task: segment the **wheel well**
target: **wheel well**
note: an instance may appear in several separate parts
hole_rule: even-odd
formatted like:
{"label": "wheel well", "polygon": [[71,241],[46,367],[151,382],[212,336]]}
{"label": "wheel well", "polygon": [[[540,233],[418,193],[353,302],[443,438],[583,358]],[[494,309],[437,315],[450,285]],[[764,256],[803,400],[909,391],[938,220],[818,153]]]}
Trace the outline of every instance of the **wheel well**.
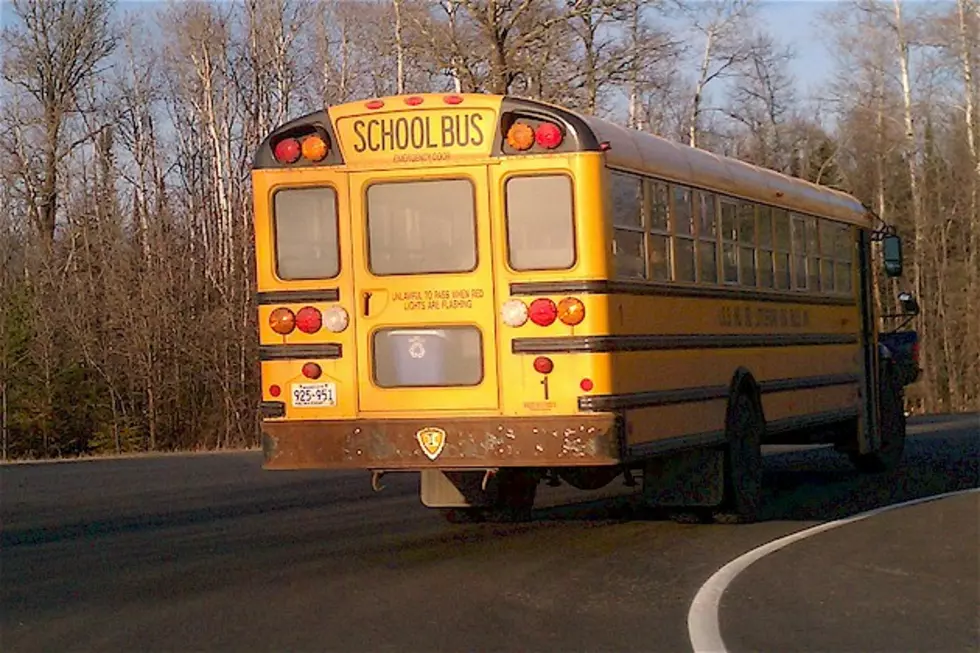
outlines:
{"label": "wheel well", "polygon": [[730,417],[735,398],[740,394],[748,394],[752,399],[764,422],[765,420],[765,415],[761,399],[761,392],[758,384],[751,372],[746,367],[738,367],[734,373],[731,380],[729,393],[728,404],[726,412],[726,426]]}

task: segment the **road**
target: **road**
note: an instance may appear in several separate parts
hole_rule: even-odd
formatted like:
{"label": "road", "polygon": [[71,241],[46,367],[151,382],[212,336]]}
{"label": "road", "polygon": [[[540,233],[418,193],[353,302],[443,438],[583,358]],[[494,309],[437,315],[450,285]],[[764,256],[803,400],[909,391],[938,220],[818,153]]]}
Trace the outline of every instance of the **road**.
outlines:
{"label": "road", "polygon": [[[555,507],[569,492],[547,488],[531,524],[451,526],[419,504],[416,475],[387,476],[381,494],[373,494],[366,473],[261,472],[258,454],[193,455],[1,467],[0,651],[56,650],[415,651],[690,651],[686,617],[695,593],[716,570],[750,549],[803,528],[891,503],[979,486],[980,415],[914,419],[904,465],[892,476],[858,476],[843,459],[825,448],[779,449],[766,457],[767,520],[745,526],[687,525],[641,518],[628,488],[612,487],[612,497]],[[974,493],[892,511],[806,539],[758,561],[733,581],[720,604],[721,631],[729,651],[978,651],[978,494]]]}

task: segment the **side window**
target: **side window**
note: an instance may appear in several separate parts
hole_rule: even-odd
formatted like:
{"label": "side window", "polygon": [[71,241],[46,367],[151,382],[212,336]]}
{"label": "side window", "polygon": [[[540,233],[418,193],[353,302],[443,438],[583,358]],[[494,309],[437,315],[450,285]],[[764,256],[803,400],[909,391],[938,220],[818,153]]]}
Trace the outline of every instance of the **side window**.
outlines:
{"label": "side window", "polygon": [[650,276],[653,280],[662,281],[669,281],[671,277],[671,256],[669,210],[670,203],[669,186],[665,183],[651,180],[648,184],[648,192],[650,196],[650,208],[649,261]]}
{"label": "side window", "polygon": [[839,229],[837,237],[835,279],[835,291],[843,293],[851,293],[853,284],[852,277],[853,238],[854,238],[853,228],[848,225],[839,225]]}
{"label": "side window", "polygon": [[792,260],[793,278],[793,288],[799,290],[807,290],[807,255],[806,220],[804,216],[792,214],[791,221]]}
{"label": "side window", "polygon": [[757,268],[755,256],[756,237],[755,222],[755,205],[748,202],[739,202],[737,211],[738,219],[739,261],[740,277],[740,285],[756,287],[756,272]]}
{"label": "side window", "polygon": [[722,198],[721,203],[721,221],[723,282],[727,284],[737,284],[739,279],[738,254],[738,204],[733,200]]}
{"label": "side window", "polygon": [[644,216],[642,180],[638,177],[613,171],[611,175],[611,195],[614,231],[613,250],[616,276],[629,279],[644,279],[646,275],[645,223]]}
{"label": "side window", "polygon": [[337,200],[334,189],[322,187],[277,190],[273,197],[273,220],[276,272],[277,276],[283,280],[328,279],[337,276],[340,270],[338,235]]}
{"label": "side window", "polygon": [[677,185],[673,185],[672,222],[674,227],[673,254],[675,263],[674,270],[674,279],[678,281],[687,281],[694,282],[696,278],[694,229],[693,196],[691,189]]}
{"label": "side window", "polygon": [[718,264],[717,260],[718,252],[718,221],[717,198],[713,193],[702,191],[697,193],[696,197],[698,236],[698,278],[699,282],[714,284],[718,283]]}
{"label": "side window", "polygon": [[792,278],[790,264],[791,242],[791,227],[789,215],[786,210],[773,208],[772,213],[774,232],[774,268],[775,288],[782,290],[787,290],[791,288]]}
{"label": "side window", "polygon": [[565,175],[516,176],[508,179],[505,186],[506,200],[506,222],[509,262],[512,268],[519,271],[568,269],[574,265],[576,256],[573,214],[572,180]]}
{"label": "side window", "polygon": [[819,220],[819,227],[820,251],[821,254],[820,269],[821,289],[825,292],[833,292],[834,288],[834,259],[836,246],[837,225],[829,220]]}
{"label": "side window", "polygon": [[757,241],[758,245],[757,260],[758,279],[759,285],[764,288],[774,288],[773,222],[772,207],[762,205],[758,205],[756,209],[758,220]]}

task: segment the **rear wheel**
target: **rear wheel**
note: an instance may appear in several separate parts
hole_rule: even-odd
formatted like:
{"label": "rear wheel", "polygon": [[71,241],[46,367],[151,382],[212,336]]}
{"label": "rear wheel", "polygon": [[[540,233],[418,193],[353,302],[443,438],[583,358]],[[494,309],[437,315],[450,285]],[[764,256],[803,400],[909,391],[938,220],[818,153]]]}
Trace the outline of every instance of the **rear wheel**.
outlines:
{"label": "rear wheel", "polygon": [[763,463],[761,445],[765,429],[764,417],[757,401],[747,391],[741,390],[735,397],[729,412],[726,434],[727,440],[724,469],[725,479],[724,499],[720,507],[714,513],[714,519],[720,523],[750,523],[758,519],[762,498],[762,473]]}
{"label": "rear wheel", "polygon": [[880,448],[876,451],[864,454],[851,453],[849,458],[858,470],[865,473],[879,473],[889,471],[897,467],[904,453],[906,434],[906,419],[904,409],[904,389],[894,368],[889,364],[884,368],[880,377],[880,390],[879,394],[880,412],[879,430],[880,440]]}

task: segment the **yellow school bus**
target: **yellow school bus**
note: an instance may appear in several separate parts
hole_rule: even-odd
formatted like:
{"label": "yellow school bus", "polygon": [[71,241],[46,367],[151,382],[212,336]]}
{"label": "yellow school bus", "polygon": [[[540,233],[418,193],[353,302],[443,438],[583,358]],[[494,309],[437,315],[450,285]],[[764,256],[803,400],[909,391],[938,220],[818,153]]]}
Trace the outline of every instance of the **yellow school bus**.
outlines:
{"label": "yellow school bus", "polygon": [[902,387],[878,351],[872,285],[871,240],[885,241],[886,273],[901,274],[901,240],[876,228],[872,215],[849,195],[537,101],[485,94],[424,94],[371,99],[330,107],[280,126],[259,146],[253,167],[263,450],[266,469],[364,469],[375,484],[384,472],[419,472],[421,501],[455,519],[526,518],[541,482],[594,490],[618,478],[637,484],[650,505],[701,512],[724,522],[758,519],[763,444],[832,442],[865,471],[892,468],[903,453]]}

